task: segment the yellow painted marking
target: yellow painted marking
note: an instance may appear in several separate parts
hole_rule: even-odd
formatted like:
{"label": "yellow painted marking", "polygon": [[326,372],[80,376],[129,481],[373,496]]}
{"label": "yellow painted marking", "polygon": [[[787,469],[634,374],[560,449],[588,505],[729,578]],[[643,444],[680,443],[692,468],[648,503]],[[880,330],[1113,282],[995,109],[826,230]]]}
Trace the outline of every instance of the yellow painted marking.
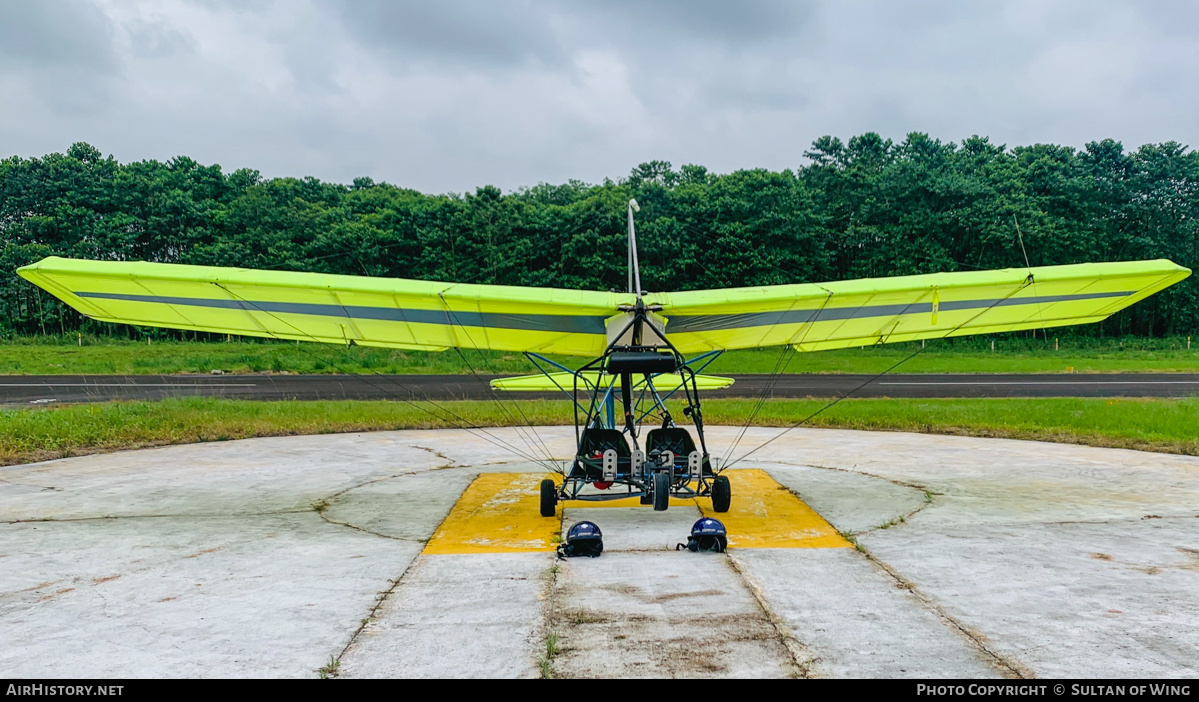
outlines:
{"label": "yellow painted marking", "polygon": [[724,471],[730,480],[732,495],[730,510],[726,513],[716,513],[711,509],[711,499],[701,498],[696,500],[703,514],[718,519],[726,526],[730,548],[853,548],[826,520],[764,471],[756,469]]}
{"label": "yellow painted marking", "polygon": [[[468,487],[424,549],[426,554],[461,554],[550,551],[556,548],[554,538],[561,533],[561,517],[546,518],[539,515],[539,482],[546,476],[536,473],[489,473],[478,476]],[[714,513],[709,498],[686,499],[670,498],[671,508],[698,506],[703,515],[718,518],[728,529],[730,546],[738,548],[836,548],[853,547],[827,521],[764,471],[756,469],[724,471],[730,480],[733,497],[729,513]],[[641,507],[653,509],[634,497],[604,502],[570,501],[570,508]]]}
{"label": "yellow painted marking", "polygon": [[[652,506],[648,505],[641,505],[639,496],[609,501],[595,502],[577,500],[573,500],[566,503],[571,509],[590,508],[602,508],[621,507],[625,508],[634,507],[643,507],[652,510]],[[671,497],[669,500],[669,507],[690,507],[695,506],[696,500],[692,498],[681,498]]]}
{"label": "yellow painted marking", "polygon": [[539,511],[539,483],[545,476],[538,473],[488,473],[479,475],[468,487],[426,546],[424,554],[464,554],[550,551],[557,547],[552,539],[561,532],[561,517],[541,517]]}

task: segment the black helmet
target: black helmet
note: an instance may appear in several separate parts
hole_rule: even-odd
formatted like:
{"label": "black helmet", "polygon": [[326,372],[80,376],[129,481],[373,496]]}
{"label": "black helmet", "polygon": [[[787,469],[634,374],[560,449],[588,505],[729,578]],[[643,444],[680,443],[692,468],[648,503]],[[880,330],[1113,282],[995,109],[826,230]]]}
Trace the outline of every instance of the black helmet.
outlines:
{"label": "black helmet", "polygon": [[691,534],[685,547],[692,552],[706,551],[723,552],[727,549],[727,532],[723,524],[718,520],[708,517],[704,517],[697,521],[692,528]]}
{"label": "black helmet", "polygon": [[587,521],[582,521],[573,525],[568,529],[565,543],[558,548],[559,556],[567,557],[582,556],[597,557],[603,552],[602,533],[597,524]]}

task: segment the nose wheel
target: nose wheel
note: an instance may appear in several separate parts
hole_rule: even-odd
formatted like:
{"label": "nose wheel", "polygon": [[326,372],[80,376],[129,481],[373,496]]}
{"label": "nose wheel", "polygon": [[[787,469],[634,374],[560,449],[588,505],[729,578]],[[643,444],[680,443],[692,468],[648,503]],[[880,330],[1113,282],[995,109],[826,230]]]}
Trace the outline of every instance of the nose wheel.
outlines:
{"label": "nose wheel", "polygon": [[667,472],[656,472],[653,477],[653,507],[654,511],[666,511],[669,505],[670,485],[670,474]]}

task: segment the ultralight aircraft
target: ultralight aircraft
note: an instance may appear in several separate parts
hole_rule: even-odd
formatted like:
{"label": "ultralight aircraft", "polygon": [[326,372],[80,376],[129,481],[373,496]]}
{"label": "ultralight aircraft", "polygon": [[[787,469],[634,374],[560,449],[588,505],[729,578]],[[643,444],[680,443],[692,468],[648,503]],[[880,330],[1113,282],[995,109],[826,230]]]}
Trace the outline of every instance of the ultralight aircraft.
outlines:
{"label": "ultralight aircraft", "polygon": [[[670,496],[711,498],[714,512],[728,511],[732,496],[729,482],[705,441],[699,390],[728,386],[733,379],[697,374],[725,350],[785,346],[801,352],[1097,322],[1189,276],[1190,270],[1165,260],[1081,264],[666,293],[642,291],[634,225],[635,199],[628,206],[628,291],[600,292],[137,262],[78,260],[50,257],[16,271],[86,316],[106,322],[325,343],[433,351],[455,348],[523,352],[542,374],[492,380],[493,388],[505,390],[565,390],[575,405],[576,453],[560,482],[549,478],[541,482],[540,514],[551,517],[562,500],[604,500],[634,497],[660,511],[668,508]],[[665,401],[678,393],[696,436],[676,422]],[[575,370],[547,358],[546,353],[590,358]],[[641,437],[641,423],[652,415],[654,427]]]}

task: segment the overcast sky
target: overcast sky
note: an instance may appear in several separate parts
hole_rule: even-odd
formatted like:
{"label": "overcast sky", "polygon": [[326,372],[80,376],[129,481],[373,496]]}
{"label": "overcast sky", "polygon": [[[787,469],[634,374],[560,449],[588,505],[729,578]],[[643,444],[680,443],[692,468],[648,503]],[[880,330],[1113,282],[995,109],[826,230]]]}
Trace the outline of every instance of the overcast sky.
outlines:
{"label": "overcast sky", "polygon": [[1045,142],[1077,146],[1110,136],[1129,146],[1172,140],[1199,147],[1199,1],[935,1],[497,0],[382,1],[378,0],[0,0],[0,155],[39,156],[84,140],[123,161],[188,155],[204,163],[259,169],[265,176],[312,176],[341,183],[363,175],[428,192],[460,192],[491,183],[508,190],[524,185],[622,177],[639,162],[656,159],[701,164],[720,172],[753,167],[794,168],[814,139],[827,133],[845,138],[871,130],[897,140],[916,130],[953,142],[977,133],[1009,146]]}

